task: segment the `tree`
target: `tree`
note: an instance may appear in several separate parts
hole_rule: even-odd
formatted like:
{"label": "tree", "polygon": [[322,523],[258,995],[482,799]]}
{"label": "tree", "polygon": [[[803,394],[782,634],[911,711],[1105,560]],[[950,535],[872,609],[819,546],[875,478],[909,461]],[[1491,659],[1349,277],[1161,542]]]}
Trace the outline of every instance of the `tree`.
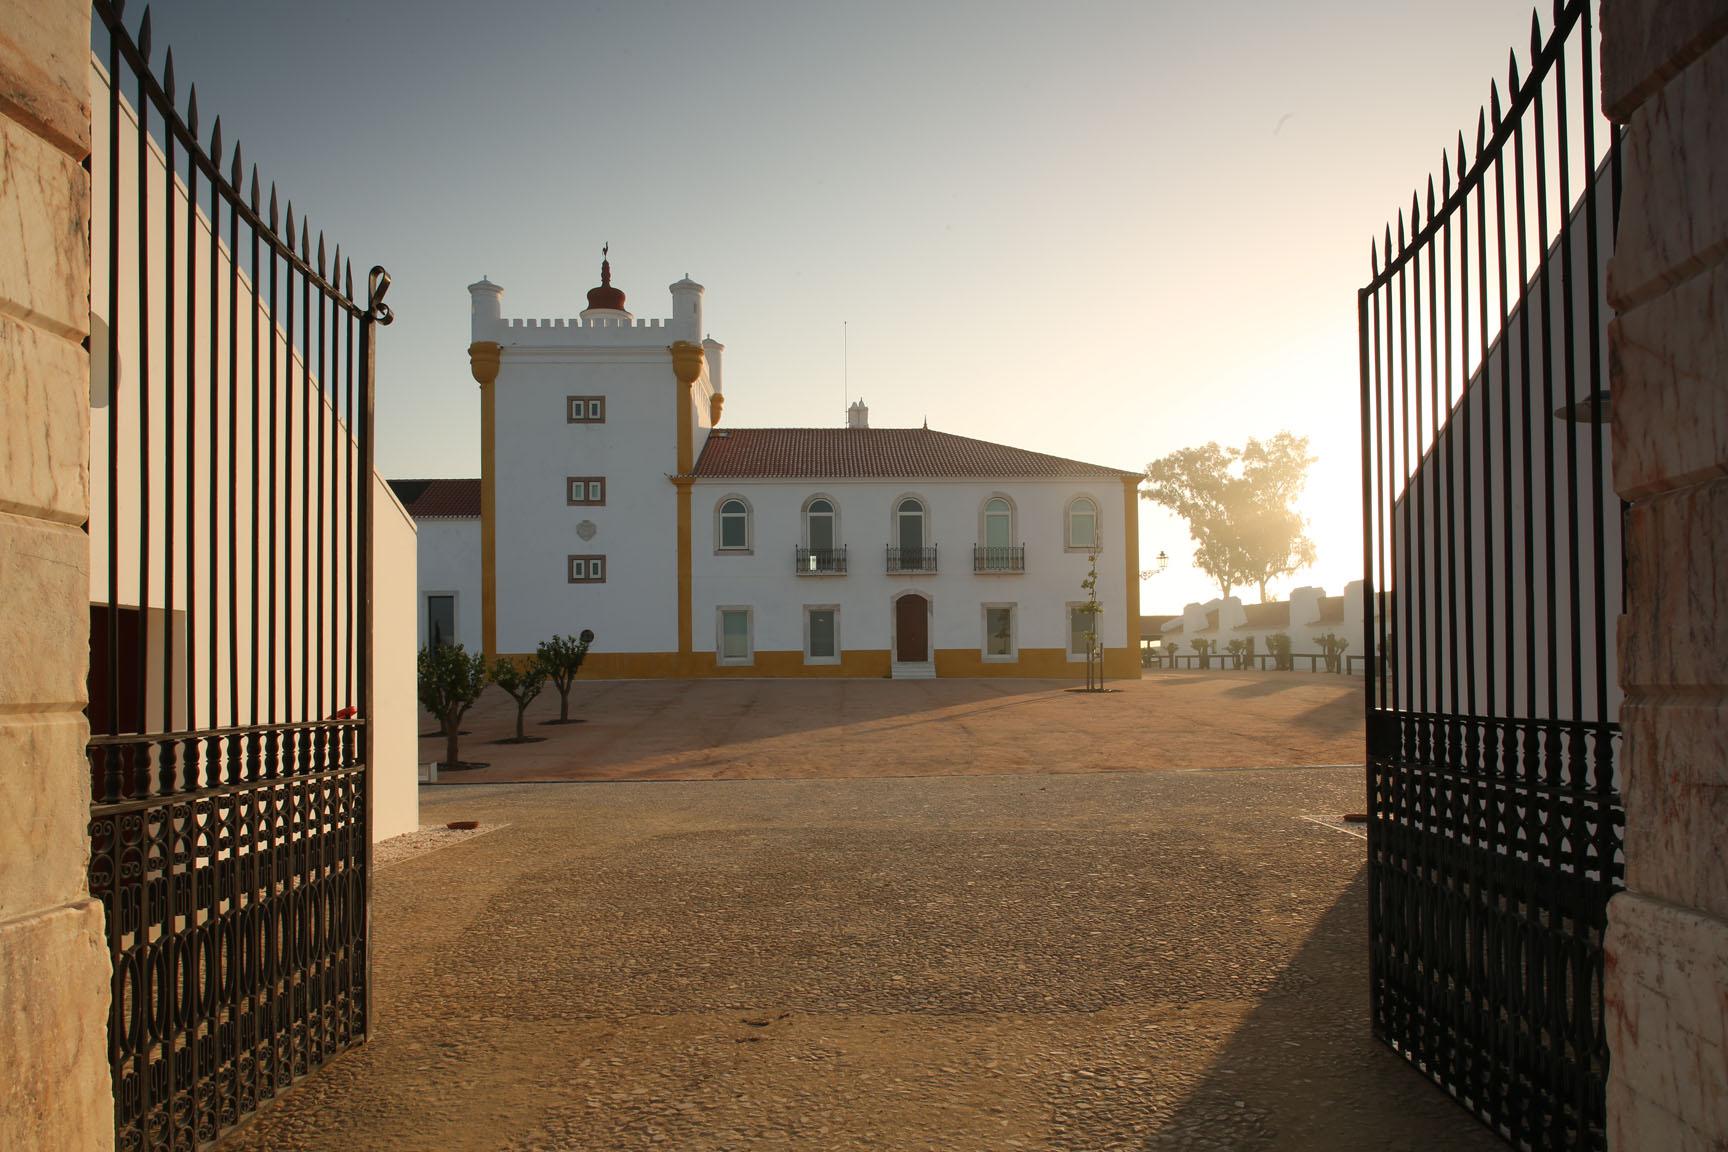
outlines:
{"label": "tree", "polygon": [[[1087,615],[1087,625],[1084,635],[1087,665],[1087,691],[1103,690],[1103,669],[1102,654],[1098,651],[1099,619],[1103,608],[1097,597],[1097,572],[1098,540],[1095,533],[1093,547],[1089,556],[1089,572],[1081,584],[1082,590],[1086,592],[1088,600],[1075,609]],[[1094,677],[1094,660],[1096,654],[1097,660],[1096,681]]]}
{"label": "tree", "polygon": [[452,767],[460,763],[458,741],[461,720],[467,710],[476,700],[487,683],[486,661],[482,653],[468,654],[460,643],[436,645],[420,650],[417,664],[419,701],[427,712],[439,720],[447,741],[445,767]]}
{"label": "tree", "polygon": [[577,638],[557,635],[539,645],[535,658],[558,691],[560,698],[560,712],[557,723],[569,723],[568,710],[568,696],[594,637],[592,630],[584,629]]}
{"label": "tree", "polygon": [[1222,447],[1215,442],[1174,452],[1148,464],[1142,497],[1164,506],[1186,520],[1196,544],[1195,565],[1217,581],[1226,598],[1237,585],[1255,584],[1264,603],[1269,581],[1314,563],[1316,550],[1305,534],[1306,522],[1294,509],[1313,459],[1307,439],[1283,431],[1265,442],[1250,438],[1243,448]]}
{"label": "tree", "polygon": [[524,716],[526,708],[542,692],[547,680],[547,673],[536,654],[519,663],[512,658],[499,658],[494,662],[491,672],[492,681],[514,700],[516,706],[515,743],[529,742],[524,733]]}

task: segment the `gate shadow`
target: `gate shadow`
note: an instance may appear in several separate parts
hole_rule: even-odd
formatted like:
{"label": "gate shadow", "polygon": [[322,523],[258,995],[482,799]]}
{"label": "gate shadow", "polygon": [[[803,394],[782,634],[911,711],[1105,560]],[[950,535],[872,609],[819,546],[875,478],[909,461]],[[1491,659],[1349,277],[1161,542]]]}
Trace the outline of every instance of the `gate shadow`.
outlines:
{"label": "gate shadow", "polygon": [[1164,1134],[1145,1144],[1146,1149],[1172,1148],[1171,1134],[1210,1132],[1208,1147],[1291,1150],[1405,1149],[1495,1152],[1505,1148],[1487,1129],[1370,1033],[1366,871],[1364,864],[1209,1068],[1205,1077],[1169,1118]]}

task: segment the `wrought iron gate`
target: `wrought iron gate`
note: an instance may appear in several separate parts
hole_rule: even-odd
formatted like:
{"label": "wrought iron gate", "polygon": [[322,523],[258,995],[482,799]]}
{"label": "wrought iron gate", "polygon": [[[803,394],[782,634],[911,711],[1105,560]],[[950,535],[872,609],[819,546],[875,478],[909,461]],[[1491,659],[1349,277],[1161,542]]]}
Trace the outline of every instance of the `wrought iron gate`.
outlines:
{"label": "wrought iron gate", "polygon": [[122,21],[123,0],[94,0],[97,47],[92,159],[91,518],[92,598],[90,891],[103,903],[113,971],[109,1045],[120,1149],[194,1149],[367,1034],[373,354],[374,328],[390,322],[383,269],[372,269],[366,304],[356,303],[350,266],[287,207],[284,224],[273,186],[263,199],[255,166],[248,190],[238,144],[227,168],[219,118],[202,145],[195,87],[179,113],[171,52],[160,80],[152,73],[148,9],[133,40]]}
{"label": "wrought iron gate", "polygon": [[1527,76],[1512,57],[1503,104],[1496,84],[1468,150],[1463,132],[1444,154],[1439,177],[1372,249],[1372,279],[1359,295],[1367,635],[1372,638],[1367,713],[1372,1020],[1377,1035],[1504,1137],[1526,1148],[1603,1147],[1607,1049],[1603,1021],[1603,936],[1608,898],[1622,885],[1623,816],[1616,765],[1619,733],[1613,626],[1621,601],[1620,506],[1610,480],[1604,274],[1618,212],[1619,174],[1615,135],[1597,113],[1590,0],[1556,3],[1550,35],[1533,25]]}

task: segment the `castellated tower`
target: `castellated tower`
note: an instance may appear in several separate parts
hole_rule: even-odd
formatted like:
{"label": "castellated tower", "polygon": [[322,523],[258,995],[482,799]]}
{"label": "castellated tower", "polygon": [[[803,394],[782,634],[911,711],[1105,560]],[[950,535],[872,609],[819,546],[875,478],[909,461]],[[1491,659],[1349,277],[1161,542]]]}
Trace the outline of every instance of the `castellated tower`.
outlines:
{"label": "castellated tower", "polygon": [[[489,655],[527,654],[552,634],[597,633],[588,662],[600,674],[674,674],[689,646],[688,595],[680,596],[680,583],[691,579],[688,551],[689,473],[720,413],[721,344],[705,338],[702,316],[703,286],[686,277],[671,285],[671,318],[641,319],[628,310],[625,292],[613,284],[609,254],[604,249],[599,281],[576,318],[524,319],[504,316],[502,287],[485,279],[471,285],[471,368],[481,390],[482,486],[481,549],[484,647]],[[608,653],[627,654],[642,667],[609,667]]]}

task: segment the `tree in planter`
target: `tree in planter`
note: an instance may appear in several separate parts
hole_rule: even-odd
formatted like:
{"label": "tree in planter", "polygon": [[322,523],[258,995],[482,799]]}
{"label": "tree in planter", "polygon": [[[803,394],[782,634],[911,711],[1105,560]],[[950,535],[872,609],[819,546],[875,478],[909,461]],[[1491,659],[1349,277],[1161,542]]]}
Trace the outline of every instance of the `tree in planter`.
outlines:
{"label": "tree in planter", "polygon": [[547,681],[547,673],[537,654],[519,663],[509,658],[500,658],[494,662],[491,672],[491,680],[513,699],[516,706],[515,743],[530,742],[524,733],[524,716],[526,708],[542,691]]}
{"label": "tree in planter", "polygon": [[1246,666],[1246,658],[1249,648],[1249,642],[1241,638],[1230,640],[1226,647],[1231,659],[1231,665],[1234,669],[1241,670]]}
{"label": "tree in planter", "polygon": [[1087,626],[1083,636],[1086,647],[1086,691],[1103,691],[1103,661],[1098,642],[1099,634],[1099,618],[1103,608],[1097,598],[1097,544],[1089,555],[1089,571],[1081,586],[1088,596],[1087,601],[1075,609],[1087,615]]}
{"label": "tree in planter", "polygon": [[1267,648],[1274,658],[1276,670],[1283,671],[1293,670],[1292,650],[1292,642],[1290,636],[1285,633],[1276,633],[1267,637]]}
{"label": "tree in planter", "polygon": [[1347,640],[1329,632],[1314,638],[1314,642],[1321,648],[1327,673],[1340,673],[1343,653],[1349,646]]}
{"label": "tree in planter", "polygon": [[592,630],[584,629],[576,638],[557,635],[539,645],[535,657],[558,692],[560,699],[560,711],[557,723],[571,723],[568,714],[568,696],[594,637]]}
{"label": "tree in planter", "polygon": [[1213,641],[1209,639],[1200,638],[1191,641],[1191,646],[1199,658],[1198,662],[1201,670],[1209,670]]}
{"label": "tree in planter", "polygon": [[420,650],[417,663],[419,701],[424,709],[439,721],[447,741],[445,767],[453,767],[461,763],[458,750],[460,723],[466,711],[476,700],[487,683],[487,668],[483,653],[468,654],[461,643],[438,645]]}

